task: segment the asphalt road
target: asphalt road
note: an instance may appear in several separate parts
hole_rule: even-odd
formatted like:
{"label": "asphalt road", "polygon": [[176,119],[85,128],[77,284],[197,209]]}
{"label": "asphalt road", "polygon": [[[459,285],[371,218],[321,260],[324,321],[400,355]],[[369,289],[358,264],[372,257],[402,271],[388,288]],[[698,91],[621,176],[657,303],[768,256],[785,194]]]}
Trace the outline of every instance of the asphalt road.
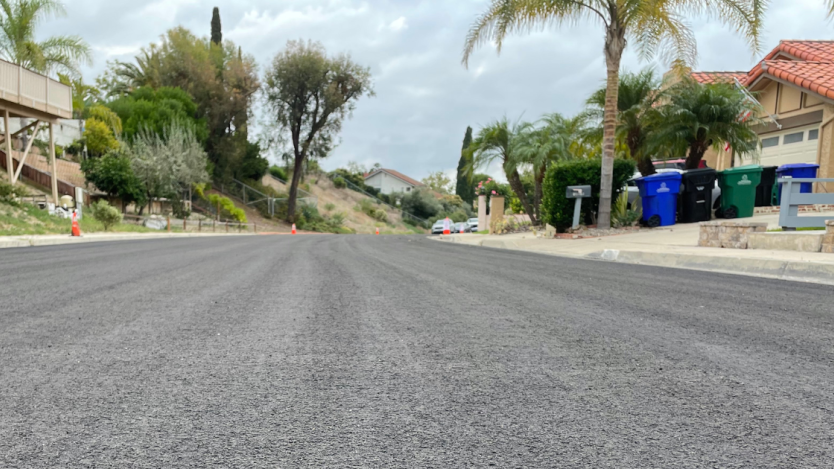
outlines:
{"label": "asphalt road", "polygon": [[374,236],[266,236],[258,237],[144,241],[0,250],[0,468],[114,467],[519,467],[658,468],[665,467],[778,468],[834,467],[834,288],[707,273],[576,260],[439,243],[420,237]]}

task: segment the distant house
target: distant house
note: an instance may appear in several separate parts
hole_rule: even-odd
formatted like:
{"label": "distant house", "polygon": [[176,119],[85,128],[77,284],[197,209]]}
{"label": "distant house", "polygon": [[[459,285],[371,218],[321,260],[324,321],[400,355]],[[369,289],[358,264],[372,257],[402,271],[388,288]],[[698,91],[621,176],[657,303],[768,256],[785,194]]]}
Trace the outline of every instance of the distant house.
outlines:
{"label": "distant house", "polygon": [[374,188],[385,194],[400,193],[407,193],[417,188],[425,186],[420,182],[391,169],[378,168],[364,176],[365,184]]}

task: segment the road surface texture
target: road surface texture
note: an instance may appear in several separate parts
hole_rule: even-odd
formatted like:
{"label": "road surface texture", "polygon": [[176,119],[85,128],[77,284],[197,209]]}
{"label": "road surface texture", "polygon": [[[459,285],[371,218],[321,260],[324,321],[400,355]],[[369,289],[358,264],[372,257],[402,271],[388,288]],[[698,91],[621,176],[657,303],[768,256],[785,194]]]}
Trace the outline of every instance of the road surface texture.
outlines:
{"label": "road surface texture", "polygon": [[834,467],[834,288],[744,277],[587,261],[437,243],[421,237],[373,236],[264,236],[260,237],[143,241],[0,250],[0,468],[117,467],[388,467],[787,468]]}

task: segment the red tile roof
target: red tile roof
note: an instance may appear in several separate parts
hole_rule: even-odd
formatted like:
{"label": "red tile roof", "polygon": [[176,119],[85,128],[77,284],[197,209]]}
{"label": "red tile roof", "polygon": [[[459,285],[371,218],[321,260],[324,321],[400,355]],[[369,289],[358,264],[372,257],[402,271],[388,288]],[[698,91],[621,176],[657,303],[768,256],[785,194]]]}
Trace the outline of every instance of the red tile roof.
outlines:
{"label": "red tile roof", "polygon": [[766,74],[777,79],[783,80],[830,99],[834,99],[834,41],[820,40],[807,41],[803,40],[784,40],[765,57],[763,61],[757,64],[748,73],[736,72],[694,72],[690,75],[698,82],[703,83],[731,82],[732,78],[738,79],[740,83],[746,86],[752,86],[761,77]]}
{"label": "red tile roof", "polygon": [[762,62],[761,67],[764,72],[774,77],[788,82],[830,99],[834,99],[834,62],[806,62],[794,61],[771,60]]}
{"label": "red tile roof", "polygon": [[693,79],[703,84],[724,83],[728,83],[732,84],[734,78],[743,83],[747,75],[747,72],[740,71],[738,72],[692,72],[691,75]]}
{"label": "red tile roof", "polygon": [[385,172],[414,186],[419,187],[423,186],[424,184],[403,174],[391,169],[380,168],[366,175],[365,178],[366,179],[373,176],[379,172]]}

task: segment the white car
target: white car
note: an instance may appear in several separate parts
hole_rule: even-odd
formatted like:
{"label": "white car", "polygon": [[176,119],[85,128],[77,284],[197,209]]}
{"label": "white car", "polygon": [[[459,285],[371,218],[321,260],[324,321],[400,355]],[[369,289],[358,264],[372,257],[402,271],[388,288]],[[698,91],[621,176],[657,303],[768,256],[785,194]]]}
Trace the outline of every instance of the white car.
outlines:
{"label": "white car", "polygon": [[471,232],[475,232],[479,231],[478,222],[479,224],[478,218],[469,218],[466,223],[468,224],[471,230]]}

